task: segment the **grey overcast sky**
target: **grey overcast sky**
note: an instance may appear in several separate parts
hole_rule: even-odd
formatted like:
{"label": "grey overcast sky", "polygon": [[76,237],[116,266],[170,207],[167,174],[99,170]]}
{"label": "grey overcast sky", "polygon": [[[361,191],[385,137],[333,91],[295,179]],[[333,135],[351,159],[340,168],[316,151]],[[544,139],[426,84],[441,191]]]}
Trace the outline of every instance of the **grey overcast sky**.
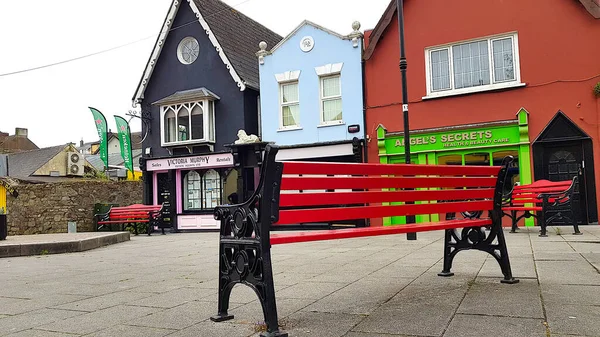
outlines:
{"label": "grey overcast sky", "polygon": [[[0,77],[0,131],[14,134],[15,127],[28,128],[29,138],[41,148],[72,142],[99,140],[88,105],[99,109],[106,117],[110,129],[116,130],[113,114],[123,116],[130,110],[132,97],[172,0],[106,0],[100,1],[80,0],[38,0],[18,1],[0,0],[0,75],[70,59],[138,41],[127,46],[86,58],[38,70]],[[283,36],[292,31],[302,20],[307,19],[342,34],[351,33],[351,23],[356,20],[361,22],[361,31],[374,28],[390,0],[371,0],[367,2],[355,0],[225,0],[226,3]],[[132,131],[141,130],[140,121],[133,118],[131,125]]]}

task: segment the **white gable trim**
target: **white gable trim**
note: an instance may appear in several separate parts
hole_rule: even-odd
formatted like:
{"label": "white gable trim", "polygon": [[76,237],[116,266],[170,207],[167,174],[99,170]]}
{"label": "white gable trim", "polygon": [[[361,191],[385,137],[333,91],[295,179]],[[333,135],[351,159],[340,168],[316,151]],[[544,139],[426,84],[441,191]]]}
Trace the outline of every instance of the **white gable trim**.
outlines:
{"label": "white gable trim", "polygon": [[245,91],[246,87],[245,83],[237,73],[225,54],[216,37],[210,29],[208,24],[203,17],[200,11],[196,5],[193,0],[187,0],[189,3],[192,10],[195,14],[210,40],[213,45],[218,53],[221,59],[228,69],[230,74],[240,89],[240,91]]}
{"label": "white gable trim", "polygon": [[342,35],[326,28],[319,25],[308,20],[304,20],[290,33],[278,43],[270,50],[270,54],[274,52],[280,47],[284,44],[293,36],[303,27],[307,25],[311,26],[315,28],[323,31],[340,39],[351,39],[351,37]]}
{"label": "white gable trim", "polygon": [[157,60],[160,55],[162,48],[175,17],[178,11],[181,0],[174,0],[172,3],[161,30],[146,66],[144,72],[136,90],[135,96],[133,98],[132,106],[136,107],[144,97],[144,92],[154,69]]}
{"label": "white gable trim", "polygon": [[[161,30],[146,66],[142,77],[139,83],[132,101],[132,106],[136,107],[144,97],[144,93],[155,66],[160,55],[165,41],[180,7],[182,0],[173,0],[170,8]],[[198,8],[192,0],[187,0],[190,4],[191,9],[192,9],[216,50],[229,71],[232,77],[241,91],[245,90],[246,86],[244,82],[237,73],[224,53],[222,48],[207,23],[202,16]]]}

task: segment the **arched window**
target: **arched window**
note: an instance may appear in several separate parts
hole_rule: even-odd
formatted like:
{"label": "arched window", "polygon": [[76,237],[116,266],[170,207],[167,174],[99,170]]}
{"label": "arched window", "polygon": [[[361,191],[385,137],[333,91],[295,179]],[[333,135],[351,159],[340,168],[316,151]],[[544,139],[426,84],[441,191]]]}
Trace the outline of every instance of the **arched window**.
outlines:
{"label": "arched window", "polygon": [[189,134],[189,113],[186,107],[183,107],[179,112],[177,117],[178,123],[178,141],[185,141],[190,139]]}
{"label": "arched window", "polygon": [[203,202],[203,208],[213,208],[221,204],[221,191],[222,190],[220,176],[217,171],[211,169],[206,172],[202,178]]}
{"label": "arched window", "polygon": [[192,130],[191,135],[191,139],[204,139],[204,120],[202,102],[195,104],[194,105],[191,111],[191,126]]}
{"label": "arched window", "polygon": [[190,171],[185,175],[184,180],[184,210],[190,210],[201,209],[201,178],[199,174],[195,171]]}
{"label": "arched window", "polygon": [[167,142],[172,142],[176,141],[177,132],[176,134],[176,132],[175,113],[171,107],[169,107],[166,112],[164,116],[164,141]]}

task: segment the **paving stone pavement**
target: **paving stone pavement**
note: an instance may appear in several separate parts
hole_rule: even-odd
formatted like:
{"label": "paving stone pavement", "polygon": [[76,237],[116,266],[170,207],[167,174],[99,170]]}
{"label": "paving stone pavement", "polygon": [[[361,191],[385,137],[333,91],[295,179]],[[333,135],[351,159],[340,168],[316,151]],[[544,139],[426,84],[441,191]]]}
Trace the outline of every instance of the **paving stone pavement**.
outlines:
{"label": "paving stone pavement", "polygon": [[[454,278],[437,277],[442,267],[443,232],[419,233],[417,241],[406,241],[406,235],[397,235],[273,246],[272,253],[280,323],[291,336],[369,337],[412,336],[468,337],[473,336],[600,336],[600,226],[584,226],[582,236],[572,236],[568,227],[561,227],[559,236],[553,227],[546,238],[538,237],[538,228],[521,229],[518,233],[506,233],[513,273],[521,282],[514,285],[500,284],[501,274],[497,261],[484,253],[474,251],[460,252],[453,263]],[[236,318],[227,322],[215,323],[208,320],[217,310],[217,273],[218,233],[186,233],[132,237],[130,241],[89,251],[64,254],[5,258],[0,260],[0,336],[24,337],[123,336],[258,336],[263,318],[257,297],[248,287],[237,285],[232,292],[230,311]]]}

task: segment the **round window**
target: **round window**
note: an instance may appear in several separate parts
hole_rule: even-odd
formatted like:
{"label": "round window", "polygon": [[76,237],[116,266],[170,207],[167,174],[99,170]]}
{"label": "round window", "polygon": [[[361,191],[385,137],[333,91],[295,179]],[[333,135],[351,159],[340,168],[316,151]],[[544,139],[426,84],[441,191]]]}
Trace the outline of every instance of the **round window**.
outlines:
{"label": "round window", "polygon": [[186,64],[190,64],[194,62],[197,58],[199,54],[199,46],[198,42],[195,38],[191,37],[187,37],[182,39],[178,46],[177,53],[178,58],[181,63]]}

